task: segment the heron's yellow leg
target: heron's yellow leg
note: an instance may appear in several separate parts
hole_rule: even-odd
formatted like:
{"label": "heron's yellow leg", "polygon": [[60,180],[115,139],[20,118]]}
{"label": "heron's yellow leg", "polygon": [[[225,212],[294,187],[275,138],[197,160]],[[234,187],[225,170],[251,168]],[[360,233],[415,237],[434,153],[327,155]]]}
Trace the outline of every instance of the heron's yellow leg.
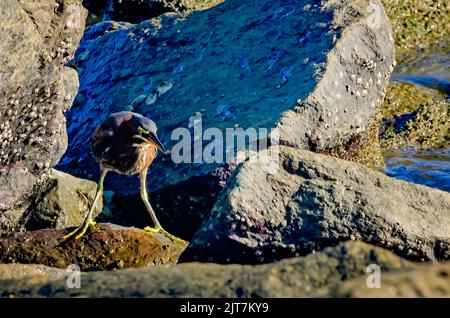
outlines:
{"label": "heron's yellow leg", "polygon": [[171,240],[175,243],[179,243],[183,244],[187,243],[187,242],[171,234],[164,230],[159,222],[156,217],[156,215],[148,199],[148,196],[146,188],[146,181],[147,169],[145,169],[140,173],[141,192],[140,190],[141,197],[150,215],[155,226],[154,228],[148,226],[143,229],[150,233],[158,233],[162,234]]}
{"label": "heron's yellow leg", "polygon": [[103,192],[103,183],[106,175],[108,171],[107,169],[101,169],[101,174],[99,182],[97,188],[94,200],[90,209],[83,223],[77,228],[73,231],[63,237],[63,241],[74,239],[76,240],[79,239],[86,233],[87,229],[91,227],[94,231],[98,230],[95,224],[96,224],[92,217],[93,212],[95,209],[98,199],[102,196]]}
{"label": "heron's yellow leg", "polygon": [[91,227],[94,231],[98,231],[98,228],[94,225],[96,225],[96,222],[92,220],[85,222],[80,226],[73,231],[63,237],[64,242],[65,241],[70,239],[73,238],[76,240],[80,239],[86,232],[89,227]]}
{"label": "heron's yellow leg", "polygon": [[188,244],[188,242],[169,233],[161,227],[159,228],[153,228],[148,226],[144,228],[144,231],[148,232],[153,234],[158,233],[163,235],[170,239],[173,242],[179,244]]}

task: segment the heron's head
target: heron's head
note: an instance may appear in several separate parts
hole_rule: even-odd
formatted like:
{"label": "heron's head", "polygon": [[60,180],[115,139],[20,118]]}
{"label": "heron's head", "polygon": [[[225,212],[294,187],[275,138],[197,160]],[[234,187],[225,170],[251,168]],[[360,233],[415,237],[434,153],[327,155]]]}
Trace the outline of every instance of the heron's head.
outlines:
{"label": "heron's head", "polygon": [[149,144],[158,147],[156,148],[166,155],[167,151],[157,136],[157,128],[155,123],[151,120],[147,118],[143,117],[136,117],[132,119],[132,123],[136,130],[136,134],[134,136],[136,140],[136,144],[140,146],[144,146]]}

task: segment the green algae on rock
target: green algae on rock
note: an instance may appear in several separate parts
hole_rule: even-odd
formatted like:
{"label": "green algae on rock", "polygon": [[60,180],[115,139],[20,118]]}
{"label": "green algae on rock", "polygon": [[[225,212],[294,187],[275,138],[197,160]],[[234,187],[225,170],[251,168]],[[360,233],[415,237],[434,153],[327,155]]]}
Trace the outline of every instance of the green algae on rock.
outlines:
{"label": "green algae on rock", "polygon": [[450,44],[450,21],[449,4],[447,0],[382,0],[384,7],[393,27],[396,50],[397,62],[402,64],[416,57],[418,53],[424,53],[438,51],[448,51]]}
{"label": "green algae on rock", "polygon": [[450,113],[449,100],[441,93],[435,90],[422,88],[411,84],[399,83],[392,83],[388,88],[382,110],[383,121],[381,127],[381,142],[382,148],[395,148],[409,146],[418,146],[422,148],[438,148],[444,146],[448,146],[450,141]]}
{"label": "green algae on rock", "polygon": [[380,170],[384,165],[384,159],[380,144],[379,129],[381,118],[380,111],[371,122],[369,125],[367,130],[361,135],[356,135],[347,143],[322,152],[323,153],[342,159],[361,164],[374,170]]}
{"label": "green algae on rock", "polygon": [[77,264],[82,271],[109,269],[132,268],[163,264],[173,264],[177,262],[180,255],[187,246],[182,243],[175,243],[161,234],[153,234],[134,228],[127,228],[110,224],[98,224],[99,231],[91,231],[80,239],[61,244],[64,235],[68,233],[68,229],[60,230],[40,230],[16,234],[0,239],[0,263],[13,263],[38,264],[66,269],[70,264]]}

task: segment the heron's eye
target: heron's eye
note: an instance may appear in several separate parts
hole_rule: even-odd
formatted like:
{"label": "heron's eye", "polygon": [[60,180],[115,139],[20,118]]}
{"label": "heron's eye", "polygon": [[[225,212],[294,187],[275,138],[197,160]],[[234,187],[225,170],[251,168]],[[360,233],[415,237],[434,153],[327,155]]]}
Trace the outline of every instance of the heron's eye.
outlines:
{"label": "heron's eye", "polygon": [[138,128],[138,132],[142,134],[146,134],[147,135],[151,133],[147,130],[146,130],[140,126]]}

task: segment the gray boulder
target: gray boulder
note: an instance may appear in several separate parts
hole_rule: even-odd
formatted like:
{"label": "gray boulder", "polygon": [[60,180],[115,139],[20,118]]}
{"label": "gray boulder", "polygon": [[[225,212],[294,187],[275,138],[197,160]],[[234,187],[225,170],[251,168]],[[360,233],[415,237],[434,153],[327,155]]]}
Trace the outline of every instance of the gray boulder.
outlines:
{"label": "gray boulder", "polygon": [[[360,277],[366,279],[368,266],[374,264],[378,265],[383,274],[393,271],[402,271],[415,268],[415,264],[402,259],[388,251],[359,242],[347,242],[336,247],[328,248],[322,252],[269,264],[255,266],[243,265],[230,265],[191,263],[179,264],[175,266],[159,266],[143,269],[133,269],[84,273],[80,277],[80,288],[67,288],[66,278],[54,280],[58,270],[54,268],[54,273],[44,272],[33,277],[19,278],[2,282],[1,297],[71,297],[75,296],[90,297],[184,297],[188,298],[201,297],[301,297],[327,296],[338,286],[347,280]],[[15,266],[0,266],[0,277],[14,276],[8,272],[14,270]],[[60,274],[67,275],[67,270],[60,270]]]}
{"label": "gray boulder", "polygon": [[[80,225],[84,219],[93,201],[97,187],[96,183],[88,180],[76,178],[68,174],[52,169],[45,176],[42,182],[35,186],[33,191],[29,197],[17,207],[3,212],[0,216],[0,236],[16,232],[46,228],[53,228],[60,229],[68,227]],[[98,215],[102,210],[102,197],[97,204],[97,208],[94,212],[94,215]]]}
{"label": "gray boulder", "polygon": [[86,11],[77,0],[51,1],[5,0],[0,2],[0,63],[1,67],[0,78],[1,85],[0,90],[0,218],[9,211],[18,207],[33,192],[33,188],[41,181],[43,173],[58,162],[67,147],[67,138],[64,113],[71,105],[79,87],[77,73],[64,65],[72,56],[83,33]]}
{"label": "gray boulder", "polygon": [[[68,174],[52,169],[49,174],[49,176],[39,188],[39,192],[35,193],[29,205],[21,217],[19,223],[21,227],[27,230],[35,230],[45,228],[61,229],[66,227],[79,226],[83,221],[90,208],[95,196],[97,185],[96,183],[88,180],[76,178]],[[103,201],[101,197],[97,202],[96,208],[94,212],[94,216],[98,215],[102,210]]]}
{"label": "gray boulder", "polygon": [[279,168],[269,173],[264,172],[261,162],[269,155],[268,151],[261,152],[260,162],[246,161],[238,168],[210,214],[192,240],[184,260],[250,263],[268,262],[280,258],[306,254],[348,240],[360,240],[389,249],[409,259],[418,260],[435,260],[450,259],[450,193],[394,179],[360,165],[332,157],[286,147],[279,147]]}
{"label": "gray boulder", "polygon": [[[113,111],[134,110],[157,121],[159,138],[170,148],[179,141],[170,139],[173,131],[177,127],[188,128],[194,115],[201,115],[203,130],[214,127],[224,132],[226,128],[280,128],[281,143],[318,151],[348,142],[363,134],[376,112],[384,93],[394,62],[394,50],[391,27],[379,1],[352,1],[330,0],[324,2],[263,0],[246,2],[229,0],[207,10],[194,12],[188,15],[168,14],[135,25],[106,23],[89,28],[71,65],[80,73],[80,92],[68,116],[69,148],[58,168],[82,178],[97,179],[98,167],[90,153],[90,141],[94,128]],[[220,163],[209,164],[204,162],[175,164],[170,158],[159,157],[151,167],[148,182],[152,192],[173,193],[173,188],[182,183],[186,190],[168,206],[162,201],[154,203],[170,213],[180,213],[198,207],[185,204],[195,183],[205,195],[197,200],[217,195],[229,174],[229,168]],[[106,188],[128,195],[137,195],[139,186],[137,178],[129,178],[111,174],[106,181]],[[166,84],[164,94],[154,95],[162,83]],[[140,209],[142,217],[149,221],[144,209]],[[375,10],[376,17],[367,9]],[[210,205],[202,213],[209,212]]]}

